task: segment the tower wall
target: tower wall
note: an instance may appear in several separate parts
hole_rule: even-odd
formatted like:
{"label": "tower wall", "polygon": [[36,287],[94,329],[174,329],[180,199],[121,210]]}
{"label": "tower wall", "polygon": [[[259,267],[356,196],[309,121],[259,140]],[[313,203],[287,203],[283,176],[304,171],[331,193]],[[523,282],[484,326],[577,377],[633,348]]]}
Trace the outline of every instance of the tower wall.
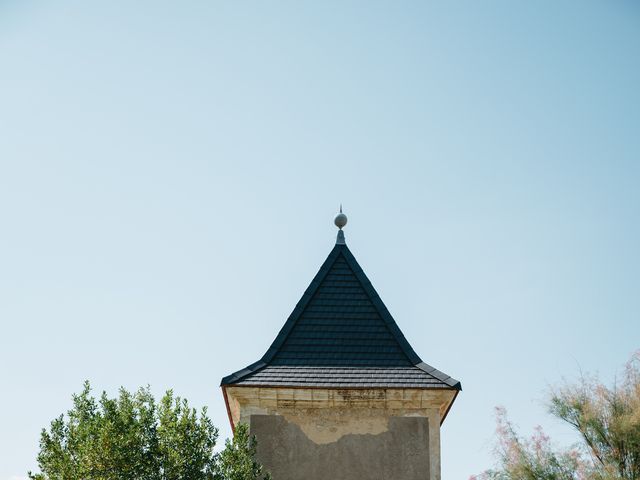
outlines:
{"label": "tower wall", "polygon": [[258,459],[277,480],[314,480],[319,479],[349,480],[363,478],[385,480],[440,480],[440,423],[455,394],[452,390],[398,389],[347,389],[341,390],[241,387],[229,387],[225,390],[233,423],[243,422],[249,424],[251,432],[258,440]]}

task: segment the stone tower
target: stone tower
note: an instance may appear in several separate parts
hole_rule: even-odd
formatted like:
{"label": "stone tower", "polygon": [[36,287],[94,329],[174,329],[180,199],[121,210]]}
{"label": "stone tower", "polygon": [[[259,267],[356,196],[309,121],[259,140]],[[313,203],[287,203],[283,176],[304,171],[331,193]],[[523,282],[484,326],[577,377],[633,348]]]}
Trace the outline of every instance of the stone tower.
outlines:
{"label": "stone tower", "polygon": [[346,244],[342,229],[346,224],[346,216],[341,212],[334,220],[339,229],[337,242],[270,347],[260,361],[222,379],[221,384],[232,428],[240,422],[248,423],[251,433],[258,438],[258,459],[276,480],[370,480],[440,480],[440,427],[461,388],[461,383],[423,362],[407,341]]}

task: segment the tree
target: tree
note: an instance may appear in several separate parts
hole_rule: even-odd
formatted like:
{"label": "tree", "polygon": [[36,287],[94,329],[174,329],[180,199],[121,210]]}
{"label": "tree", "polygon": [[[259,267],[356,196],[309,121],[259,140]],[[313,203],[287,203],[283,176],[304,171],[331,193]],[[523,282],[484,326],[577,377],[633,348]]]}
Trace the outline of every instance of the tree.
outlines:
{"label": "tree", "polygon": [[508,420],[504,409],[497,409],[497,427],[498,443],[496,449],[498,467],[473,478],[503,480],[640,480],[640,351],[627,363],[621,382],[617,382],[611,387],[607,387],[595,377],[582,377],[578,383],[566,383],[559,388],[552,390],[548,407],[551,414],[565,422],[578,432],[581,442],[573,448],[562,450],[553,449],[549,439],[539,427],[530,439],[522,439]]}
{"label": "tree", "polygon": [[225,448],[220,454],[218,458],[218,474],[215,480],[270,480],[270,475],[263,472],[263,468],[255,459],[257,443],[255,437],[250,436],[247,424],[238,424],[235,429],[233,441],[227,440]]}
{"label": "tree", "polygon": [[627,364],[621,381],[609,389],[595,378],[584,378],[576,385],[565,385],[552,393],[550,404],[550,412],[570,425],[578,432],[595,470],[594,479],[618,479],[631,480],[640,479],[640,352],[637,352]]}
{"label": "tree", "polygon": [[[109,398],[105,392],[97,399],[92,396],[90,384],[86,381],[82,392],[74,396],[72,409],[52,421],[49,430],[43,428],[37,460],[42,473],[28,475],[33,480],[253,480],[258,478],[247,473],[244,477],[235,472],[245,472],[248,460],[255,452],[255,442],[240,428],[233,442],[228,442],[226,450],[219,454],[214,453],[218,432],[207,415],[206,407],[199,412],[189,407],[187,400],[176,397],[169,390],[157,404],[148,387],[131,394],[122,387],[117,398]],[[261,468],[256,462],[251,471],[261,472]]]}
{"label": "tree", "polygon": [[578,449],[571,449],[555,451],[548,437],[539,426],[530,438],[521,438],[512,423],[507,418],[506,409],[497,406],[496,411],[498,441],[495,450],[499,465],[495,470],[489,470],[478,476],[472,476],[470,480],[584,480],[590,477],[584,476],[589,466],[584,461]]}

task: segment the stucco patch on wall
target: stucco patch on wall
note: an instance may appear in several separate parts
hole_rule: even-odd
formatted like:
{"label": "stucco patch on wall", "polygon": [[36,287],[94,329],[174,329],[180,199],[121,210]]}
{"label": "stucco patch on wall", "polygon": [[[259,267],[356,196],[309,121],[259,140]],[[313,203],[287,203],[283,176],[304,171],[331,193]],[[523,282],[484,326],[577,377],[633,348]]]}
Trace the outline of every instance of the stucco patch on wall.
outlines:
{"label": "stucco patch on wall", "polygon": [[345,435],[351,434],[360,435],[378,435],[388,431],[389,418],[379,411],[370,409],[350,409],[346,407],[330,409],[299,409],[288,411],[282,413],[286,420],[298,426],[308,439],[316,444],[326,444],[335,442]]}

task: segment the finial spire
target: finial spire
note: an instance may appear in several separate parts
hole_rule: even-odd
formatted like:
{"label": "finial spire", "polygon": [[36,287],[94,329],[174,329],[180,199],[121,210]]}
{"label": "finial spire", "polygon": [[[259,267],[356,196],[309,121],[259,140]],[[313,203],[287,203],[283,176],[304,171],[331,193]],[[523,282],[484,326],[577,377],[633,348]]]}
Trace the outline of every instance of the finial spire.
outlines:
{"label": "finial spire", "polygon": [[342,229],[347,223],[347,217],[342,211],[342,204],[340,204],[340,209],[339,213],[335,216],[334,220],[334,224],[339,228],[339,232],[338,232],[336,244],[346,244],[345,240],[344,233]]}

